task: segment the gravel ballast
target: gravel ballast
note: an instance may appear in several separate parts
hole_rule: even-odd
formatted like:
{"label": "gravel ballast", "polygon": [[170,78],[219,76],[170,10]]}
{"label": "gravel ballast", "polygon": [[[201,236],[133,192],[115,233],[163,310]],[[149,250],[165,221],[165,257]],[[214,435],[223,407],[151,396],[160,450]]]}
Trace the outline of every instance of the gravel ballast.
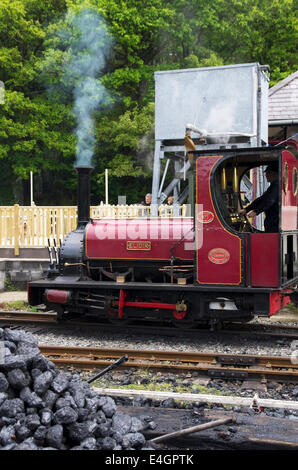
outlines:
{"label": "gravel ballast", "polygon": [[40,352],[37,339],[32,335],[19,330],[15,331],[7,328],[0,328],[0,344],[1,348],[0,363],[0,450],[122,450],[145,449],[149,448],[142,432],[147,426],[146,422],[138,418],[127,416],[124,412],[118,411],[114,400],[107,396],[100,396],[90,388],[88,384],[82,381],[79,374],[61,373],[55,365],[44,357]]}
{"label": "gravel ballast", "polygon": [[168,336],[160,334],[150,334],[145,332],[140,334],[120,332],[105,332],[101,330],[100,325],[97,327],[89,327],[85,325],[83,328],[75,328],[70,325],[61,326],[60,324],[59,328],[52,328],[46,332],[42,331],[33,334],[38,340],[40,345],[52,345],[71,346],[113,348],[157,350],[188,351],[190,352],[195,351],[203,353],[217,353],[240,354],[267,355],[290,356],[293,350],[292,345],[293,341],[289,338],[278,338],[268,337],[264,338],[248,336],[233,333],[229,334],[224,334],[220,331],[208,331],[204,333],[198,332],[197,337],[193,336],[180,338],[176,336]]}

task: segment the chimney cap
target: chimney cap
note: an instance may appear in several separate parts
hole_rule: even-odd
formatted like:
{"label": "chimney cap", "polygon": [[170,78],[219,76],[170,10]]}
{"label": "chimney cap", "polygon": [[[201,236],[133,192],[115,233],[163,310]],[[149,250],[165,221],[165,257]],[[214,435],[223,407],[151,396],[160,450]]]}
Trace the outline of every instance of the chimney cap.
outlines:
{"label": "chimney cap", "polygon": [[85,168],[86,169],[92,169],[93,171],[94,167],[90,165],[78,165],[74,167],[76,168],[75,169]]}

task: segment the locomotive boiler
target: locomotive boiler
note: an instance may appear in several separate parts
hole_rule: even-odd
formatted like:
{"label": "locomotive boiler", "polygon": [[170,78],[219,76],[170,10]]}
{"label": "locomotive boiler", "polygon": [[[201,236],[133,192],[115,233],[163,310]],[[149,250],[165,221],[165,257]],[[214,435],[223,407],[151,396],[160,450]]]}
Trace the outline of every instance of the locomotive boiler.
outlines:
{"label": "locomotive boiler", "polygon": [[[92,167],[78,167],[78,224],[76,230],[67,235],[60,247],[56,262],[51,264],[47,277],[28,284],[28,300],[31,305],[45,304],[49,309],[57,311],[60,318],[70,313],[81,315],[89,314],[113,322],[150,320],[188,326],[203,323],[216,324],[226,321],[248,321],[255,315],[271,316],[292,300],[296,302],[297,264],[297,213],[298,171],[296,154],[288,149],[267,146],[262,106],[266,108],[264,69],[257,64],[245,64],[239,72],[236,66],[182,71],[170,71],[170,80],[177,93],[168,97],[166,109],[163,80],[169,77],[162,72],[157,74],[157,112],[161,111],[163,120],[156,116],[156,145],[150,216],[131,219],[90,219],[90,175]],[[209,83],[211,71],[216,72],[213,84],[216,91],[223,80],[237,80],[232,86],[233,101],[239,92],[238,101],[252,103],[252,116],[246,110],[226,121],[233,131],[225,132],[222,123],[208,132],[213,100],[199,98],[200,112],[204,118],[200,127],[187,124],[186,112],[179,110],[180,128],[176,121],[169,127],[173,114],[179,103],[179,85],[184,92],[193,80],[192,73]],[[278,200],[279,222],[278,231],[271,233],[264,232],[262,219],[252,220],[238,212],[249,202],[248,195],[243,189],[250,180],[253,199],[257,194],[254,178],[258,174],[257,188],[261,179],[261,171],[272,163],[278,167]],[[158,218],[158,208],[171,190],[174,195],[175,207],[186,199],[189,205],[188,217]],[[165,174],[171,164],[175,170],[173,180],[164,188]],[[243,74],[253,89],[243,98]],[[232,99],[224,95],[224,105]],[[163,166],[163,160],[170,161]]]}

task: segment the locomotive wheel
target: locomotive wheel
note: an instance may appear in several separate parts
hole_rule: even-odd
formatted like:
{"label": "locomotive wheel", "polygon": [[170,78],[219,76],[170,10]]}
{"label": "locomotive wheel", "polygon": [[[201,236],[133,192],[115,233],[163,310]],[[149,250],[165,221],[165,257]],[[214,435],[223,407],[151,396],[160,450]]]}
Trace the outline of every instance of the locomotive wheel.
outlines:
{"label": "locomotive wheel", "polygon": [[127,314],[123,313],[125,314],[121,318],[119,318],[119,312],[118,307],[114,306],[113,303],[116,299],[112,297],[108,297],[105,301],[105,311],[106,317],[110,323],[115,324],[124,324],[128,323],[128,319]]}
{"label": "locomotive wheel", "polygon": [[196,323],[192,315],[189,311],[181,311],[173,310],[172,315],[172,322],[174,326],[178,328],[180,327],[190,329],[194,327]]}

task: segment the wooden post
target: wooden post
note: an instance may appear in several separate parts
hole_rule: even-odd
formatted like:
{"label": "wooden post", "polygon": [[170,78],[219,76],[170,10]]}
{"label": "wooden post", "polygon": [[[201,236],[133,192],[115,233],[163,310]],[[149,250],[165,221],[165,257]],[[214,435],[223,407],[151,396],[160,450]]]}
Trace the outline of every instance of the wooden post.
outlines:
{"label": "wooden post", "polygon": [[19,206],[20,205],[16,204],[14,206],[14,254],[15,256],[19,256]]}

